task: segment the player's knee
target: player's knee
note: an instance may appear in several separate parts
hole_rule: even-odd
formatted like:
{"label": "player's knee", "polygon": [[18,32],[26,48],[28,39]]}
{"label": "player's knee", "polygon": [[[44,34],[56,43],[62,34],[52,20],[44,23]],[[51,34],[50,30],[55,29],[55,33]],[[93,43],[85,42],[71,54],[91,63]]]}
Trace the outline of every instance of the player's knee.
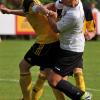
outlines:
{"label": "player's knee", "polygon": [[55,88],[58,82],[53,78],[48,78],[48,81],[49,85]]}
{"label": "player's knee", "polygon": [[19,64],[20,73],[21,72],[29,72],[30,66],[26,61],[22,60]]}
{"label": "player's knee", "polygon": [[49,77],[47,77],[49,85],[55,88],[59,82],[62,78],[62,77],[53,71],[47,76]]}

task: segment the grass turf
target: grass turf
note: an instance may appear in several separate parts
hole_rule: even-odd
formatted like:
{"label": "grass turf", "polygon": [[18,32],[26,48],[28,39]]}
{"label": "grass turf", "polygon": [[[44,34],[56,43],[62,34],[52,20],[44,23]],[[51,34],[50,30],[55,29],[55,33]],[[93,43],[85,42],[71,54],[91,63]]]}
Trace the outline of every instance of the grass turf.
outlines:
{"label": "grass turf", "polygon": [[[24,41],[26,40],[5,40],[7,41],[2,41],[0,44],[0,100],[20,100],[21,96],[22,96],[18,80],[19,78],[19,70],[18,66],[20,61],[23,57],[26,52],[30,47],[33,44],[34,40]],[[93,100],[100,100],[100,66],[100,41],[88,41],[90,42],[86,42],[84,57],[84,68],[85,78],[87,90],[91,92],[93,95]],[[55,98],[50,87],[47,85],[47,81],[45,85],[44,93],[40,100],[55,100]],[[39,72],[39,67],[35,67],[31,69],[33,81],[33,85],[36,80],[36,78]],[[74,78],[72,77],[68,80],[71,81],[74,85]],[[67,97],[66,100],[69,100]]]}

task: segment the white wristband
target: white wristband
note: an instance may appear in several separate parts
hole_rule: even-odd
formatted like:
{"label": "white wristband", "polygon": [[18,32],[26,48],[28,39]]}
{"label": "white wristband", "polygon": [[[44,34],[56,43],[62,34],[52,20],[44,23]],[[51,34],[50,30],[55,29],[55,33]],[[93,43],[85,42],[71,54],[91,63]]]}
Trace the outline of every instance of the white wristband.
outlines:
{"label": "white wristband", "polygon": [[36,12],[37,5],[36,5],[32,7],[32,11],[35,12]]}

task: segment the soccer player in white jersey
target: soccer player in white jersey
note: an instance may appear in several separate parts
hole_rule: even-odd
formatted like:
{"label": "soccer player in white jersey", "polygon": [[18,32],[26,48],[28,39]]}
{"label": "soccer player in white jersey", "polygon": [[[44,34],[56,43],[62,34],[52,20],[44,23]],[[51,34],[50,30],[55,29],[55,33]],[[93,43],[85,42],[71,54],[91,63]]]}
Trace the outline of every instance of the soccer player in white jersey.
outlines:
{"label": "soccer player in white jersey", "polygon": [[84,47],[85,41],[84,35],[82,31],[83,27],[84,19],[84,13],[81,1],[77,0],[62,0],[63,2],[64,7],[63,8],[62,15],[61,19],[57,22],[52,18],[52,12],[47,10],[46,8],[42,9],[46,14],[48,18],[48,20],[52,28],[55,32],[59,32],[60,33],[59,35],[60,45],[60,49],[56,58],[57,58],[56,62],[53,69],[52,73],[49,75],[48,80],[51,86],[54,87],[59,90],[63,92],[72,99],[75,100],[91,100],[91,97],[84,92],[76,89],[75,87],[71,86],[71,84],[69,82],[62,79],[65,76],[67,76],[74,72],[74,69],[77,68],[83,68],[83,61],[82,56],[84,51]]}
{"label": "soccer player in white jersey", "polygon": [[[86,40],[90,40],[94,37],[96,32],[95,31],[95,24],[93,19],[92,10],[85,4],[83,3],[85,2],[82,2],[85,15],[84,25],[83,28],[83,32]],[[83,68],[75,68],[73,72],[76,83],[76,86],[80,88],[81,90],[86,91],[85,85],[84,76],[82,69]],[[62,8],[63,9],[62,1],[60,0],[56,0],[58,1],[54,4],[56,4],[56,8],[60,9],[60,13]]]}

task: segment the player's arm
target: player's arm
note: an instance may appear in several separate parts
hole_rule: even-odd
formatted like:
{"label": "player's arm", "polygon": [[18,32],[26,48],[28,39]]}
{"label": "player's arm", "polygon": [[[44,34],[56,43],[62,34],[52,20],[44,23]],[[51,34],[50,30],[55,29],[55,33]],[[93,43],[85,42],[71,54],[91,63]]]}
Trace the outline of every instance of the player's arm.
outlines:
{"label": "player's arm", "polygon": [[47,9],[47,5],[46,7],[42,5],[35,5],[33,6],[32,7],[32,11],[35,13],[40,13],[44,14],[44,15],[48,13],[50,11]]}
{"label": "player's arm", "polygon": [[92,13],[92,10],[87,6],[83,6],[85,14],[85,21],[86,19],[85,24],[86,30],[84,35],[85,35],[86,40],[91,40],[94,36],[95,38],[96,32],[96,30],[94,21]]}
{"label": "player's arm", "polygon": [[57,10],[55,6],[55,3],[49,3],[43,6],[49,10],[55,11],[56,13]]}
{"label": "player's arm", "polygon": [[86,40],[90,40],[95,37],[96,33],[96,29],[94,23],[94,21],[92,19],[91,21],[87,21],[86,24],[87,29],[85,33],[85,36]]}
{"label": "player's arm", "polygon": [[31,8],[33,12],[34,13],[38,13],[36,14],[40,13],[47,16],[48,15],[48,11],[49,13],[56,21],[57,15],[58,14],[54,11],[51,10],[53,9],[52,7],[50,11],[49,8],[50,10],[50,6],[46,5],[33,5],[35,6],[31,6],[33,7]]}
{"label": "player's arm", "polygon": [[33,7],[33,11],[39,13],[41,12],[45,14],[43,15],[46,15],[48,19],[49,23],[51,27],[54,31],[54,32],[58,33],[59,32],[57,28],[55,16],[55,13],[57,15],[54,11],[47,9],[47,7],[41,5],[39,6]]}
{"label": "player's arm", "polygon": [[11,14],[23,16],[25,15],[22,9],[18,10],[16,10],[10,9],[4,6],[2,7],[0,7],[1,12],[4,14]]}

